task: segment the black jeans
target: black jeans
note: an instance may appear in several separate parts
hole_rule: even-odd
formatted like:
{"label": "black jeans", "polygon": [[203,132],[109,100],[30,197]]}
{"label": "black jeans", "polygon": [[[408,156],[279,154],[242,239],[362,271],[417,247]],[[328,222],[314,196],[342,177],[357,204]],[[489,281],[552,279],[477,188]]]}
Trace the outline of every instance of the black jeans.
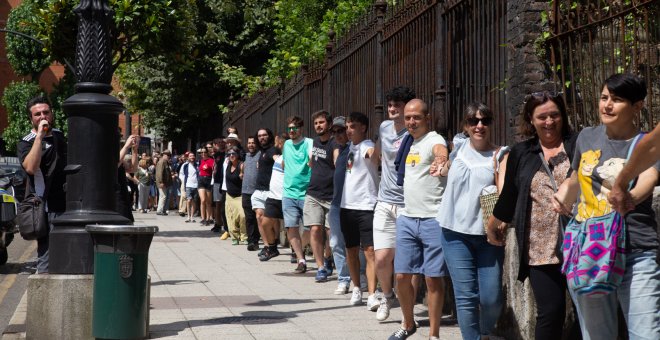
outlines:
{"label": "black jeans", "polygon": [[555,265],[529,266],[529,276],[530,282],[535,298],[537,306],[537,311],[535,335],[536,340],[549,339],[547,340],[561,339],[565,317],[566,305],[566,277],[560,272],[561,264],[553,264]]}
{"label": "black jeans", "polygon": [[252,194],[242,194],[242,206],[244,210],[246,222],[246,226],[248,238],[248,243],[258,245],[261,236],[258,227],[257,223],[256,214],[252,208],[251,204],[251,200]]}

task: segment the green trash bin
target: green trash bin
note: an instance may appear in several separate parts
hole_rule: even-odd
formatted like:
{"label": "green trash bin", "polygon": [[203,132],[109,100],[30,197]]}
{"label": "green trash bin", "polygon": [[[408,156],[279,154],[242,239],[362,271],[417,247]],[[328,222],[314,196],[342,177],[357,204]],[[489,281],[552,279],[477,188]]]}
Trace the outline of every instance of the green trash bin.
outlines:
{"label": "green trash bin", "polygon": [[159,229],[154,226],[119,225],[87,225],[85,230],[91,234],[94,246],[94,278],[92,335],[98,339],[142,339],[147,337],[146,315],[149,302],[146,301],[147,291],[148,251],[154,235]]}

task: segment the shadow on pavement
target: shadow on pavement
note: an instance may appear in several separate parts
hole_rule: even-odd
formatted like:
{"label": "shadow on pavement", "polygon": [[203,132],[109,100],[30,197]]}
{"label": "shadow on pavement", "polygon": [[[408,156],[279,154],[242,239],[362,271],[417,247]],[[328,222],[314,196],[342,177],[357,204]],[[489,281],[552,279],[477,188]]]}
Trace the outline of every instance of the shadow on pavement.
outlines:
{"label": "shadow on pavement", "polygon": [[30,275],[36,273],[36,261],[28,261],[30,262],[19,263],[15,263],[9,262],[1,266],[0,267],[0,274],[6,275],[7,274],[23,274]]}
{"label": "shadow on pavement", "polygon": [[199,280],[166,280],[164,281],[157,281],[152,283],[151,286],[170,285],[183,285],[188,284],[203,283],[207,283],[210,281],[206,280],[203,281]]}
{"label": "shadow on pavement", "polygon": [[211,232],[209,228],[209,230],[188,230],[166,231],[160,231],[155,234],[155,238],[164,237],[191,237],[206,238],[210,238],[219,237],[219,234]]}

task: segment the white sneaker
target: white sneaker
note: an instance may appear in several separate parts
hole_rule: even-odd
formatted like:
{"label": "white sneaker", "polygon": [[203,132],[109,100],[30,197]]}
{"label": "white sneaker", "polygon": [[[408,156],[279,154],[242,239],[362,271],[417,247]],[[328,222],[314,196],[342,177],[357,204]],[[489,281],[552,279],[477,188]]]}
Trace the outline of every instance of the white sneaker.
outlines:
{"label": "white sneaker", "polygon": [[394,297],[392,294],[392,297],[388,298],[384,296],[380,299],[380,304],[377,310],[377,312],[376,317],[378,321],[384,321],[389,317],[391,305],[391,302]]}
{"label": "white sneaker", "polygon": [[375,311],[379,308],[380,302],[376,294],[372,294],[368,296],[367,303],[367,309],[371,311]]}
{"label": "white sneaker", "polygon": [[350,300],[350,304],[353,305],[358,305],[362,304],[362,292],[360,288],[358,287],[354,287],[352,293],[351,299]]}
{"label": "white sneaker", "polygon": [[348,293],[349,289],[349,284],[344,282],[340,282],[334,292],[335,295],[343,295]]}

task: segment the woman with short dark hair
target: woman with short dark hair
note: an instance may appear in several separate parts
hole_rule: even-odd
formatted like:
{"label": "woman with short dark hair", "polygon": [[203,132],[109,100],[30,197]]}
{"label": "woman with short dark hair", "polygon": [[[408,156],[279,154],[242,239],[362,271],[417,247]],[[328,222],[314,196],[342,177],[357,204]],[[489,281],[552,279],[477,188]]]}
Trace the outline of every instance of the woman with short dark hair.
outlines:
{"label": "woman with short dark hair", "polygon": [[[628,327],[628,334],[631,339],[660,339],[660,267],[657,262],[658,236],[651,195],[658,180],[660,168],[660,160],[634,180],[630,193],[635,208],[624,216],[625,224],[625,270],[621,283],[612,293],[595,296],[579,295],[571,291],[572,298],[576,305],[584,339],[617,339],[617,310],[620,305]],[[556,211],[566,215],[573,214],[577,223],[607,214],[613,210],[607,199],[612,184],[621,170],[634,141],[641,133],[636,121],[643,106],[647,91],[644,80],[632,74],[614,74],[605,81],[602,87],[599,103],[599,113],[602,126],[584,128],[577,139],[574,159],[571,164],[573,172],[569,180],[562,184],[552,201]]]}

